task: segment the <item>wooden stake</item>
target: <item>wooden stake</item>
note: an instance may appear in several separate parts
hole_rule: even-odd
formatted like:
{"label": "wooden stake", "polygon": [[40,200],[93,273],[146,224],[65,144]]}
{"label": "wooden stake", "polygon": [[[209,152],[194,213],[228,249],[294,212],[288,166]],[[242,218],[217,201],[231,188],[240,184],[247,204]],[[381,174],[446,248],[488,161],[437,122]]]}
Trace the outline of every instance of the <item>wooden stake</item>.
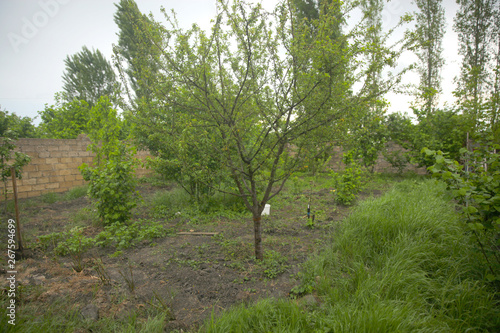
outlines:
{"label": "wooden stake", "polygon": [[11,171],[13,190],[15,207],[16,221],[16,233],[18,241],[18,249],[21,253],[22,255],[23,250],[22,239],[20,223],[19,214],[18,202],[17,191],[16,177],[15,168],[11,166]]}
{"label": "wooden stake", "polygon": [[179,232],[176,234],[181,235],[201,235],[210,236],[214,236],[218,234],[218,232]]}

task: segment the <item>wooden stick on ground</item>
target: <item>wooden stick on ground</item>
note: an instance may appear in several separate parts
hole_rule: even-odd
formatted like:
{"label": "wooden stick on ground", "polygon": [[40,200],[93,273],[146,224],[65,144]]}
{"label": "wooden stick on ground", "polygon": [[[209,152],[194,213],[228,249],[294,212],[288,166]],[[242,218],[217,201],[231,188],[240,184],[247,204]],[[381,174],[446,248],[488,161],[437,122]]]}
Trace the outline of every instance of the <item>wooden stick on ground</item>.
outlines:
{"label": "wooden stick on ground", "polygon": [[200,235],[213,236],[218,234],[218,232],[178,232],[177,235]]}

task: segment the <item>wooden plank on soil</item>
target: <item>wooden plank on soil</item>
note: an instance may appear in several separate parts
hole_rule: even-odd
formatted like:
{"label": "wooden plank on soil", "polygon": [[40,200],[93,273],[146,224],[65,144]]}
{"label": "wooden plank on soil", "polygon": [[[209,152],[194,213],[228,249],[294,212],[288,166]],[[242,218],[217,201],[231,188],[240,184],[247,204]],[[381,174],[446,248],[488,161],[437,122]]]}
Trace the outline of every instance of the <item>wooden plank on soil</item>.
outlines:
{"label": "wooden plank on soil", "polygon": [[181,235],[200,235],[213,236],[218,234],[218,232],[179,232],[176,234]]}

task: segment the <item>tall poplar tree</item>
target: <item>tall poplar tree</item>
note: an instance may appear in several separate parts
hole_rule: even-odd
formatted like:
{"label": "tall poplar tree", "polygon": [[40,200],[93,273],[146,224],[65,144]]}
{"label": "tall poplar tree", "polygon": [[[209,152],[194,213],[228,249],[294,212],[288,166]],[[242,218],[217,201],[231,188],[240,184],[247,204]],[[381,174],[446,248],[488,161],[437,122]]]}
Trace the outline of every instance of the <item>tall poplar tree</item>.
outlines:
{"label": "tall poplar tree", "polygon": [[458,102],[464,113],[468,116],[470,123],[470,130],[473,133],[486,127],[491,120],[487,120],[486,103],[490,93],[492,69],[491,63],[492,55],[492,50],[491,46],[494,40],[494,20],[494,0],[456,0],[460,7],[456,15],[454,23],[454,30],[457,32],[459,41],[459,52],[463,59],[460,74],[457,80],[457,87],[455,91]]}
{"label": "tall poplar tree", "polygon": [[101,96],[107,96],[112,100],[116,97],[119,87],[112,65],[99,50],[91,50],[83,46],[82,50],[74,55],[68,56],[65,60],[66,67],[63,76],[64,86],[63,84],[64,97],[67,102],[72,102],[75,100],[83,100],[91,106],[95,105]]}
{"label": "tall poplar tree", "polygon": [[[361,8],[365,19],[364,19],[366,31],[364,38],[364,46],[366,57],[367,75],[365,83],[366,90],[366,94],[376,96],[378,96],[381,89],[382,79],[382,70],[384,66],[384,61],[383,54],[379,51],[383,49],[383,44],[384,42],[382,34],[382,13],[384,5],[383,0],[361,0]],[[382,111],[383,105],[382,103],[375,101],[370,106],[371,111],[379,113]]]}
{"label": "tall poplar tree", "polygon": [[153,44],[152,40],[159,43],[157,31],[161,28],[154,20],[141,12],[134,0],[121,0],[116,6],[117,10],[113,18],[119,29],[118,38],[118,43],[115,48],[116,63],[124,76],[121,81],[130,85],[130,90],[126,84],[129,101],[136,105],[141,103],[141,99],[146,103],[150,103],[152,98],[150,86],[157,80],[159,71],[157,61],[159,55],[159,51]]}
{"label": "tall poplar tree", "polygon": [[418,47],[415,52],[419,60],[417,70],[420,76],[420,82],[417,91],[417,108],[414,109],[418,116],[428,115],[432,113],[436,106],[441,89],[441,70],[444,64],[444,59],[442,55],[442,42],[445,31],[445,12],[442,4],[442,0],[415,0],[419,10],[416,14],[416,37],[418,41]]}
{"label": "tall poplar tree", "polygon": [[[344,11],[349,6],[342,6],[341,2],[329,0],[293,0],[288,4],[294,13],[296,26],[304,25],[308,27],[307,31],[308,35],[305,40],[312,46],[316,42],[315,37],[317,28],[315,23],[326,15],[331,16],[333,20],[329,35],[330,40],[341,50],[342,48],[347,51],[347,38],[343,31],[345,19]],[[348,126],[351,113],[348,113],[342,122],[337,122],[330,124],[318,132],[314,138],[308,138],[308,142],[312,148],[308,150],[309,170],[315,172],[317,167],[322,165],[331,155],[331,152],[322,150],[319,154],[317,150],[312,147],[319,144],[332,149],[334,145],[342,145],[345,141],[345,130]],[[340,58],[349,59],[348,55],[337,52],[334,59],[332,54],[325,54],[322,60],[322,66],[328,73],[331,79],[332,85],[350,80],[349,76],[350,74],[349,67],[352,65],[347,62],[342,62]],[[335,107],[335,103],[331,102],[326,108]],[[304,105],[305,110],[309,108],[306,101]],[[298,80],[296,84],[300,84]]]}
{"label": "tall poplar tree", "polygon": [[367,167],[371,167],[372,171],[380,151],[385,147],[385,134],[383,121],[383,117],[386,110],[387,103],[384,98],[384,93],[387,89],[381,73],[386,66],[387,55],[385,51],[386,36],[383,31],[382,22],[382,13],[384,6],[384,0],[362,0],[360,3],[360,8],[363,15],[363,20],[361,24],[365,32],[361,40],[361,48],[363,56],[364,85],[361,90],[361,94],[367,97],[367,102],[358,105],[352,110],[356,120],[352,125],[349,132],[350,133],[348,142],[345,146],[344,149],[354,151],[354,155]]}

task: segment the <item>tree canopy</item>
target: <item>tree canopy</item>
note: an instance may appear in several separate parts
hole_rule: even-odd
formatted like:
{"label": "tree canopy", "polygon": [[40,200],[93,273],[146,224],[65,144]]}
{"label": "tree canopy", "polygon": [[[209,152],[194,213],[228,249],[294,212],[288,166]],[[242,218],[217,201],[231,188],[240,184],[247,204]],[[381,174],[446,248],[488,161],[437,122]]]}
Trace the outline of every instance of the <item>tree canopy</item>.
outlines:
{"label": "tree canopy", "polygon": [[[332,39],[332,31],[345,23],[345,15],[338,15],[339,9],[346,14],[352,7],[337,0],[326,4],[316,20],[296,19],[296,8],[291,1],[282,2],[271,12],[267,12],[259,5],[251,5],[237,0],[217,2],[218,16],[214,19],[211,31],[207,33],[194,24],[189,30],[180,29],[175,18],[164,11],[169,28],[161,27],[155,24],[147,25],[152,30],[142,31],[148,38],[144,43],[155,47],[157,51],[150,53],[161,74],[155,77],[155,85],[149,85],[156,108],[135,108],[134,118],[142,136],[141,141],[160,157],[159,164],[165,166],[177,166],[177,171],[200,175],[198,181],[209,187],[240,197],[251,212],[254,220],[256,257],[262,260],[261,235],[261,214],[266,203],[280,192],[288,178],[299,168],[304,166],[306,152],[312,150],[320,152],[326,145],[311,145],[318,133],[325,128],[335,130],[356,106],[378,96],[353,93],[354,80],[366,79],[364,75],[345,75],[342,80],[334,79],[332,74],[337,70],[355,73],[357,68],[355,58],[363,52],[358,38],[363,34],[360,28]],[[230,183],[221,188],[211,179],[213,170],[229,174]],[[382,47],[378,49],[385,65],[390,65],[399,53]],[[391,86],[400,78],[396,76],[383,83],[383,87]],[[134,29],[140,29],[145,24],[137,22]]]}
{"label": "tree canopy", "polygon": [[73,55],[66,57],[65,62],[66,69],[63,75],[64,87],[63,85],[64,99],[68,102],[72,102],[75,100],[84,100],[88,105],[92,106],[96,104],[100,97],[107,96],[113,99],[116,97],[119,88],[113,68],[111,64],[99,50],[90,50],[84,45],[81,51]]}
{"label": "tree canopy", "polygon": [[[0,105],[0,137],[3,137],[11,135],[18,138],[33,138],[39,136],[36,127],[32,124],[33,119],[29,117],[21,117],[17,115],[6,110],[2,110]],[[9,131],[12,134],[8,134]]]}

